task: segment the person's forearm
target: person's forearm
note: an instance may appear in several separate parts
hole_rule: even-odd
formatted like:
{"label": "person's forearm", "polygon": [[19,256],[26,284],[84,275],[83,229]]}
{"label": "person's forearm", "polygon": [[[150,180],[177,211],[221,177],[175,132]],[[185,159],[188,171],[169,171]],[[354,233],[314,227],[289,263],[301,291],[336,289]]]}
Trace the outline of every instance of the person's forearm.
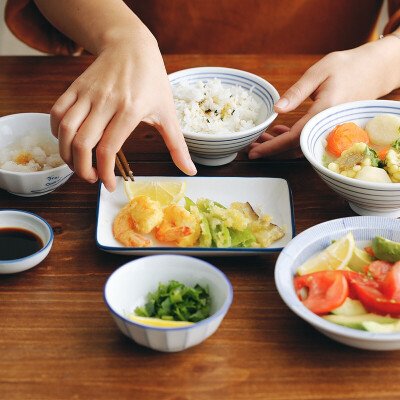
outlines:
{"label": "person's forearm", "polygon": [[49,21],[53,25],[64,34],[93,54],[97,55],[106,47],[125,40],[136,41],[139,46],[142,40],[155,40],[151,33],[139,19],[125,4],[122,0],[34,0],[37,6],[42,13]]}

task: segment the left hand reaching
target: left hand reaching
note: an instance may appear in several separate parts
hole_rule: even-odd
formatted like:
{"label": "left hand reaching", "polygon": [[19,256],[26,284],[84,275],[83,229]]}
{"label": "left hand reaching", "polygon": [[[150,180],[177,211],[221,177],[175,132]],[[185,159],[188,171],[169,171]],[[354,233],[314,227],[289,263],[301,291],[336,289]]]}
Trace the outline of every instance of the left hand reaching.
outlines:
{"label": "left hand reaching", "polygon": [[251,160],[263,157],[284,158],[298,158],[302,156],[299,144],[299,140],[301,132],[306,123],[315,115],[323,110],[332,106],[351,101],[367,99],[375,99],[388,93],[400,86],[400,74],[398,68],[400,64],[400,38],[390,35],[381,40],[366,44],[354,49],[330,53],[308,69],[305,73],[293,86],[289,88],[275,105],[275,111],[279,113],[285,113],[295,110],[308,96],[312,99],[313,103],[304,116],[300,119],[290,128],[283,125],[276,125],[271,129],[276,136],[266,132],[261,135],[259,139],[248,148],[248,155]]}

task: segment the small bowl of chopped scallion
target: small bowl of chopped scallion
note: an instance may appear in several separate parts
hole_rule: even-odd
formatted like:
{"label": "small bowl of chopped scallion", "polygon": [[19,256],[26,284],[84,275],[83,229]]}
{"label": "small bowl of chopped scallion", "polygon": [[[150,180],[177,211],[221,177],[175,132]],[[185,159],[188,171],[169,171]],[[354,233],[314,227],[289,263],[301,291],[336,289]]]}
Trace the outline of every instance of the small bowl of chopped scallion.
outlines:
{"label": "small bowl of chopped scallion", "polygon": [[122,266],[112,273],[106,283],[104,290],[104,299],[117,325],[123,333],[139,344],[156,350],[168,352],[180,351],[198,344],[210,336],[216,331],[229,308],[233,297],[232,287],[226,276],[214,266],[202,260],[192,257],[177,255],[155,255],[134,260]]}

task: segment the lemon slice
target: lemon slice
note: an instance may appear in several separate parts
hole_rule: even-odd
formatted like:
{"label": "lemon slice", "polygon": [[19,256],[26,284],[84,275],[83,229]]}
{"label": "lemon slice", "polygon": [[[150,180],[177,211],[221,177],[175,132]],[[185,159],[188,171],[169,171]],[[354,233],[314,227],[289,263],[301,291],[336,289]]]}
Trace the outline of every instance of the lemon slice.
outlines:
{"label": "lemon slice", "polygon": [[129,317],[132,321],[142,324],[147,325],[170,328],[183,327],[191,325],[193,325],[193,322],[183,321],[176,321],[166,320],[155,318],[142,317],[134,315],[135,314],[130,314]]}
{"label": "lemon slice", "polygon": [[309,260],[304,264],[298,268],[298,274],[303,275],[324,270],[331,270],[342,269],[347,266],[348,263],[352,256],[355,246],[354,238],[351,232],[340,239],[336,241],[324,250]]}
{"label": "lemon slice", "polygon": [[364,267],[372,263],[375,259],[374,257],[369,254],[365,251],[357,248],[358,247],[355,247],[351,258],[350,259],[348,264],[351,269],[352,270],[358,272],[363,272],[363,267]]}
{"label": "lemon slice", "polygon": [[135,197],[142,196],[148,196],[150,199],[158,201],[163,207],[171,203],[177,203],[184,195],[186,188],[186,182],[182,181],[167,182],[155,181],[124,181],[124,187],[129,200],[131,200]]}

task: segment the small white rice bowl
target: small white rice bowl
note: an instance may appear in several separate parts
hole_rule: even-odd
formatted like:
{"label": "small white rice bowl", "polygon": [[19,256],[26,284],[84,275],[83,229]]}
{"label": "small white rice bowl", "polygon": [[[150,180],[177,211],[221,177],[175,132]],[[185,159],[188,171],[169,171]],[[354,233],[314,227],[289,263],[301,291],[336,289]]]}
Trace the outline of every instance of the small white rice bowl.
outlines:
{"label": "small white rice bowl", "polygon": [[0,117],[0,188],[17,195],[28,197],[39,196],[49,193],[66,182],[72,172],[60,157],[58,150],[58,141],[52,134],[50,128],[50,118],[49,114],[31,113],[23,113]]}

